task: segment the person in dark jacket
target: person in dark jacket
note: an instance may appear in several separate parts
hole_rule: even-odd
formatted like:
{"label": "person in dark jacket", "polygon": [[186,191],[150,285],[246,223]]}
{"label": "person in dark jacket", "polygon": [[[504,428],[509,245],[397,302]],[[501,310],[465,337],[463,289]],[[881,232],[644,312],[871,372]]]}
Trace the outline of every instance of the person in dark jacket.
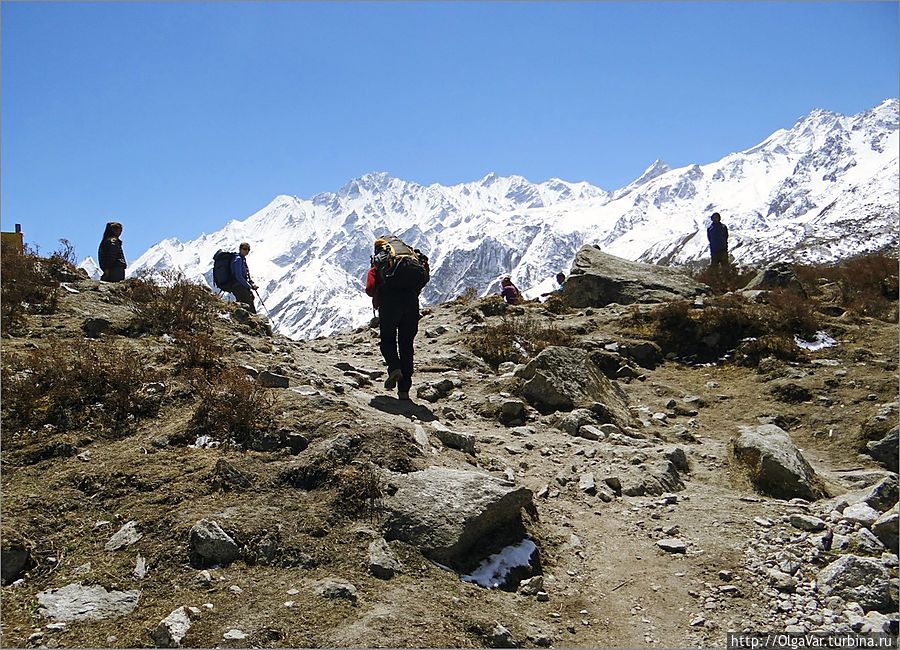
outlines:
{"label": "person in dark jacket", "polygon": [[[374,262],[367,273],[365,292],[372,298],[373,308],[378,310],[378,318],[380,334],[380,350],[387,366],[388,376],[384,383],[385,390],[392,390],[396,385],[398,392],[398,399],[408,401],[414,367],[414,340],[418,330],[418,322],[420,317],[418,297],[421,289],[397,288],[379,274]],[[376,256],[388,245],[384,239],[377,239],[374,245],[374,252]],[[419,254],[419,258],[429,275],[427,258]]]}
{"label": "person in dark jacket", "polygon": [[711,266],[728,266],[728,228],[722,223],[720,213],[716,212],[710,216],[711,223],[707,229],[707,233],[711,258]]}
{"label": "person in dark jacket", "polygon": [[256,310],[253,293],[258,287],[251,278],[246,260],[246,256],[250,251],[250,243],[242,242],[239,247],[239,253],[234,256],[231,265],[231,273],[233,280],[226,290],[232,293],[237,301],[246,305],[247,310],[251,313],[256,314]]}
{"label": "person in dark jacket", "polygon": [[124,256],[122,242],[120,238],[123,228],[119,222],[107,222],[105,229],[98,251],[98,262],[102,272],[101,281],[110,282],[118,282],[124,280],[127,266]]}
{"label": "person in dark jacket", "polygon": [[510,277],[504,277],[501,281],[501,289],[500,294],[504,299],[507,304],[517,305],[522,303],[524,299],[521,293],[513,283]]}

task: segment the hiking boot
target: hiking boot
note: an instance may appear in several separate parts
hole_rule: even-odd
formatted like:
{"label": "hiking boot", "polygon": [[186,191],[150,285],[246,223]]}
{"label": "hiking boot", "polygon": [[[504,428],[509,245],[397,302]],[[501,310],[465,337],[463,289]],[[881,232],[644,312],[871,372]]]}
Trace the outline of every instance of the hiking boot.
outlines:
{"label": "hiking boot", "polygon": [[398,399],[404,401],[410,401],[410,399],[409,392],[405,391],[398,391]]}
{"label": "hiking boot", "polygon": [[398,382],[402,377],[402,371],[399,369],[394,369],[388,376],[384,383],[384,388],[387,390],[392,390],[396,386]]}

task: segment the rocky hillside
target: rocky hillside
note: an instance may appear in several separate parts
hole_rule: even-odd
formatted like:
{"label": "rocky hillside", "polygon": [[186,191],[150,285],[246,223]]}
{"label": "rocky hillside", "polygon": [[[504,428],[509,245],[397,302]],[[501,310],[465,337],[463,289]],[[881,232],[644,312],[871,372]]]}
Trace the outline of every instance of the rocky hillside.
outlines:
{"label": "rocky hillside", "polygon": [[[583,249],[565,295],[510,308],[493,298],[463,298],[427,308],[420,323],[412,403],[385,392],[376,331],[367,327],[308,342],[271,334],[267,323],[178,280],[167,290],[134,279],[114,286],[71,276],[58,290],[53,305],[22,310],[3,338],[2,521],[2,644],[11,647],[724,647],[727,632],[898,633],[897,323],[870,318],[840,282],[775,268],[755,279],[746,290],[722,296],[688,277]],[[881,296],[896,315],[896,275]]]}
{"label": "rocky hillside", "polygon": [[211,260],[217,249],[235,250],[241,240],[252,244],[250,267],[280,333],[296,338],[312,338],[363,324],[370,316],[368,302],[360,290],[375,237],[390,231],[431,256],[432,280],[422,295],[427,303],[446,302],[472,287],[480,296],[496,289],[500,278],[510,274],[517,286],[536,295],[552,288],[554,274],[569,268],[576,253],[584,244],[599,244],[605,252],[629,259],[653,263],[685,265],[707,259],[706,220],[713,211],[720,211],[730,231],[730,252],[739,264],[758,264],[779,261],[830,262],[866,252],[896,248],[898,239],[898,101],[892,98],[865,112],[847,116],[817,109],[747,150],[732,153],[719,160],[672,168],[657,160],[635,181],[613,190],[555,179],[534,183],[520,176],[502,177],[492,173],[478,180],[454,185],[422,185],[382,173],[365,174],[336,191],[309,197],[277,196],[259,211],[187,242],[167,238],[131,262],[129,274],[178,268],[191,278],[212,285]]}

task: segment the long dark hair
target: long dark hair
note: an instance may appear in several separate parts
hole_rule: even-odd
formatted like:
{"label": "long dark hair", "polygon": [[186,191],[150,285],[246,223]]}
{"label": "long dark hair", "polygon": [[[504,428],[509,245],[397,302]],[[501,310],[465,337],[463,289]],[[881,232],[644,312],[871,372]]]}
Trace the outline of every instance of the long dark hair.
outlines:
{"label": "long dark hair", "polygon": [[103,240],[111,239],[120,235],[123,229],[121,223],[117,222],[107,222],[104,232],[103,236]]}

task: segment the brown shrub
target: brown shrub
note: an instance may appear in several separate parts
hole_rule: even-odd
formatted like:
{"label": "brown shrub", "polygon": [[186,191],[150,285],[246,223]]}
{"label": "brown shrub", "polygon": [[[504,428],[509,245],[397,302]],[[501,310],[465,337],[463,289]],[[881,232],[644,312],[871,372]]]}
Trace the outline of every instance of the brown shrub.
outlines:
{"label": "brown shrub", "polygon": [[275,420],[275,400],[270,391],[238,369],[229,368],[208,378],[198,371],[193,377],[199,396],[199,402],[192,415],[187,429],[193,436],[207,435],[227,445],[234,443],[245,448],[262,434],[274,428]]}
{"label": "brown shrub", "polygon": [[84,340],[60,342],[50,340],[48,347],[16,355],[8,355],[3,364],[2,403],[3,425],[13,430],[50,425],[61,431],[90,425],[120,433],[129,430],[137,418],[156,415],[162,398],[159,390],[143,390],[145,385],[158,379],[157,374],[149,370],[141,355],[132,350],[104,341]]}
{"label": "brown shrub", "polygon": [[570,309],[564,297],[559,292],[555,292],[549,296],[543,304],[544,308],[550,312],[559,315],[569,313]]}
{"label": "brown shrub", "polygon": [[365,519],[373,523],[377,522],[381,513],[381,504],[385,489],[384,483],[376,467],[366,464],[355,462],[336,473],[340,481],[335,504],[336,508],[351,516]]}
{"label": "brown shrub", "polygon": [[802,338],[809,340],[815,337],[816,332],[824,328],[825,324],[813,301],[792,291],[784,289],[774,289],[768,293],[768,306],[765,310],[768,314],[768,330],[785,335],[798,335]]}
{"label": "brown shrub", "polygon": [[209,331],[215,312],[216,298],[206,286],[191,282],[179,271],[173,270],[162,271],[158,280],[150,275],[146,275],[128,280],[121,284],[119,290],[129,302],[135,317],[130,326],[133,331],[159,334],[180,331]]}
{"label": "brown shrub", "polygon": [[224,362],[222,357],[224,350],[210,335],[204,332],[193,334],[182,331],[173,334],[178,345],[179,357],[178,365],[184,369],[200,369],[208,376],[217,371],[221,370]]}
{"label": "brown shrub", "polygon": [[797,346],[792,336],[788,336],[780,334],[772,334],[745,341],[738,346],[735,353],[735,360],[738,364],[751,367],[757,367],[762,359],[772,357],[784,361],[800,361],[808,359],[808,354]]}
{"label": "brown shrub", "polygon": [[473,287],[468,287],[452,302],[462,305],[467,305],[471,303],[478,298],[478,291]]}
{"label": "brown shrub", "polygon": [[554,324],[527,313],[521,316],[511,315],[504,316],[499,324],[491,325],[472,333],[466,343],[474,353],[495,368],[501,363],[507,361],[522,362],[534,356],[546,347],[553,346],[569,346],[573,339],[572,334],[559,328]]}
{"label": "brown shrub", "polygon": [[841,291],[841,306],[856,315],[873,317],[890,322],[897,322],[898,274],[898,258],[880,252],[858,256],[834,265],[797,265],[795,272],[800,280],[808,290],[814,291],[819,278],[837,283]]}
{"label": "brown shrub", "polygon": [[4,247],[0,254],[0,321],[0,330],[5,334],[19,331],[26,325],[26,313],[42,313],[47,314],[56,312],[58,300],[57,289],[59,282],[49,273],[49,261],[40,257],[26,245],[24,253],[19,253],[8,247]]}

